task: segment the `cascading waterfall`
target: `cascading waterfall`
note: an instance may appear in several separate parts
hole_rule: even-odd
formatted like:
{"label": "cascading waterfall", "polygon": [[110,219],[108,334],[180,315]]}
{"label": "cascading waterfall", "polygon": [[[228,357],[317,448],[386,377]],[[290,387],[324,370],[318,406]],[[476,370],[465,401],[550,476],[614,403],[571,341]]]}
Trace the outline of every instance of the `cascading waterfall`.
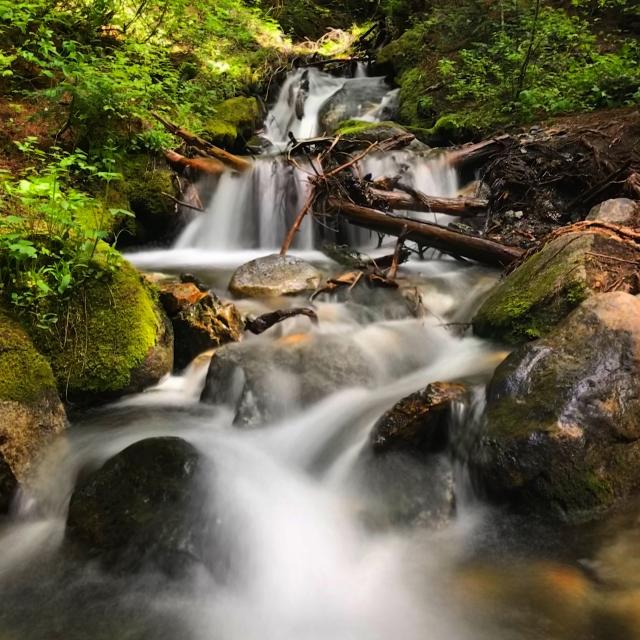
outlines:
{"label": "cascading waterfall", "polygon": [[[459,450],[473,446],[473,429],[481,421],[484,384],[504,354],[498,346],[460,332],[497,277],[486,269],[446,259],[410,262],[401,268],[403,288],[422,301],[422,315],[411,313],[398,290],[371,290],[342,302],[328,296],[314,301],[319,324],[298,316],[240,343],[246,358],[257,361],[258,380],[283,410],[279,416],[260,418],[247,429],[234,424],[235,406],[201,404],[209,360],[198,357],[182,375],[174,375],[152,389],[74,419],[67,436],[50,448],[32,481],[14,502],[10,518],[0,523],[0,638],[27,640],[145,639],[164,640],[530,640],[541,637],[572,640],[570,636],[547,635],[547,621],[532,615],[514,619],[495,615],[504,598],[522,597],[525,612],[538,587],[521,587],[515,566],[516,597],[482,574],[468,573],[470,563],[504,541],[486,535],[483,526],[492,517],[476,504],[463,463],[445,453],[373,457],[370,440],[373,423],[396,401],[434,381],[466,381],[474,391],[471,404],[457,404],[450,432]],[[166,271],[186,264],[225,295],[229,266],[276,249],[307,194],[306,173],[287,164],[280,155],[290,130],[298,139],[321,134],[324,124],[351,117],[384,120],[398,95],[379,78],[367,78],[359,67],[354,78],[338,78],[313,69],[291,72],[266,120],[265,135],[272,146],[246,174],[223,173],[211,191],[206,211],[192,222],[172,249],[130,255],[139,266]],[[134,576],[112,573],[74,553],[65,544],[65,522],[74,485],[112,456],[139,440],[168,434],[189,441],[210,464],[208,474],[190,489],[194,496],[204,496],[196,516],[218,527],[209,563],[225,565],[225,575],[215,574],[206,562],[175,581],[150,568]],[[385,154],[370,154],[359,169],[374,176],[400,176],[402,181],[430,195],[454,196],[458,188],[456,175],[443,157],[414,148]],[[357,362],[363,363],[356,375],[305,407],[294,392],[322,386],[323,378]],[[307,298],[274,301],[238,300],[241,311],[257,315],[277,307],[309,305]],[[295,253],[311,249],[316,241],[310,220],[296,238]],[[286,361],[281,354],[299,348],[298,357]],[[321,259],[327,276],[336,268]],[[428,220],[434,215],[412,212]]]}
{"label": "cascading waterfall", "polygon": [[[177,250],[277,249],[305,200],[309,189],[307,177],[313,170],[302,161],[299,169],[292,167],[278,153],[287,147],[289,132],[298,140],[312,138],[322,134],[340,121],[353,118],[374,122],[389,119],[394,113],[399,90],[390,90],[381,77],[366,77],[364,65],[359,65],[353,78],[336,77],[313,68],[297,70],[289,74],[265,120],[264,137],[269,144],[267,150],[255,160],[253,168],[243,175],[224,173],[213,189],[204,213],[188,225],[175,244]],[[376,177],[401,175],[406,184],[434,196],[455,196],[458,189],[456,173],[441,156],[430,157],[424,153],[405,150],[388,155],[379,154],[368,157],[361,163],[361,170]],[[294,242],[293,250],[309,251],[319,244],[318,235],[311,220],[306,219]],[[360,244],[366,243],[370,234],[353,231]],[[419,213],[418,218],[431,219],[429,215]]]}

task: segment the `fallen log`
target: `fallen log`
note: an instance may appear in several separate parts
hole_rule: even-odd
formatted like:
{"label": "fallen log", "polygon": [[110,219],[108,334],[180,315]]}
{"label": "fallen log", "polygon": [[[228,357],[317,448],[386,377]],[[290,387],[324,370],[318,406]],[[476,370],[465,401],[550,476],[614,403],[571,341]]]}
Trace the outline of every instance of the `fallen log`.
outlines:
{"label": "fallen log", "polygon": [[447,153],[446,158],[449,164],[454,167],[459,168],[466,167],[479,164],[493,154],[504,149],[512,137],[508,135],[504,135],[484,141],[478,143],[466,145],[455,149]]}
{"label": "fallen log", "polygon": [[487,239],[469,235],[441,227],[437,225],[408,218],[384,213],[330,196],[327,202],[328,206],[352,224],[390,235],[397,236],[403,235],[406,240],[414,242],[422,246],[428,246],[457,257],[468,258],[487,265],[504,267],[523,255],[524,249],[509,246]]}
{"label": "fallen log", "polygon": [[407,192],[389,191],[374,188],[370,190],[374,196],[387,203],[392,209],[403,210],[440,213],[460,217],[473,217],[479,214],[486,213],[488,205],[488,200],[467,197],[451,198],[442,198],[418,194],[413,195]]}
{"label": "fallen log", "polygon": [[251,167],[252,163],[246,158],[234,155],[212,144],[195,134],[168,121],[157,113],[152,113],[153,117],[157,120],[171,133],[181,138],[190,145],[199,149],[208,155],[220,161],[234,169],[241,172],[245,171]]}
{"label": "fallen log", "polygon": [[215,175],[219,175],[224,172],[226,168],[224,164],[214,158],[208,157],[188,158],[172,150],[165,150],[163,153],[166,160],[170,167],[176,171],[181,172],[188,167],[199,174]]}

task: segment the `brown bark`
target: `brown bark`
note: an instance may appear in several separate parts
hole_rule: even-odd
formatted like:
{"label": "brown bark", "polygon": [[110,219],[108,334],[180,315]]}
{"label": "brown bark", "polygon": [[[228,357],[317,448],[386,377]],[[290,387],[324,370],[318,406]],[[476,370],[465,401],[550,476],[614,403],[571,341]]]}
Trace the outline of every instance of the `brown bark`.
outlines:
{"label": "brown bark", "polygon": [[328,200],[328,205],[352,224],[394,236],[405,235],[406,240],[415,242],[423,246],[428,246],[452,255],[471,259],[487,265],[503,267],[522,256],[525,251],[516,247],[512,247],[487,239],[469,235],[432,224],[398,216],[383,213],[377,210],[357,205],[331,196]]}
{"label": "brown bark", "polygon": [[487,200],[466,197],[452,198],[440,198],[420,194],[412,195],[408,193],[395,191],[385,191],[378,189],[371,189],[372,193],[378,198],[385,201],[392,209],[441,213],[461,217],[472,217],[487,211],[488,204]]}
{"label": "brown bark", "polygon": [[153,117],[157,119],[168,131],[184,140],[188,144],[197,148],[204,152],[208,155],[220,161],[234,169],[241,172],[249,169],[253,164],[246,158],[234,155],[212,144],[200,137],[185,129],[183,129],[168,121],[158,114],[152,113]]}
{"label": "brown bark", "polygon": [[165,150],[164,155],[167,162],[174,170],[181,171],[189,167],[198,173],[202,173],[210,175],[218,175],[225,171],[225,165],[218,160],[208,157],[188,158],[178,153],[171,150]]}
{"label": "brown bark", "polygon": [[249,331],[254,334],[261,334],[272,326],[289,318],[300,315],[304,315],[309,318],[313,324],[318,324],[318,317],[316,313],[313,309],[303,307],[301,308],[295,308],[280,310],[264,314],[252,320],[245,321],[245,330]]}
{"label": "brown bark", "polygon": [[463,146],[448,152],[446,158],[450,165],[458,168],[480,164],[482,162],[494,153],[504,149],[505,145],[512,139],[510,135],[503,135],[498,137],[480,142]]}

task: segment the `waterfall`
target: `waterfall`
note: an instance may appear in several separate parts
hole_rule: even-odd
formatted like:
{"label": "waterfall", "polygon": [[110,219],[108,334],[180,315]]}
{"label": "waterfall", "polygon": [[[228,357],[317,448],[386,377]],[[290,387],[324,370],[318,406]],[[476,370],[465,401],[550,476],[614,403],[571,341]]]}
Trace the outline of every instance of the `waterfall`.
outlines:
{"label": "waterfall", "polygon": [[[374,122],[390,119],[395,114],[399,90],[389,88],[382,77],[367,77],[365,66],[359,63],[353,78],[337,77],[313,68],[295,70],[289,74],[265,120],[263,136],[268,143],[266,151],[256,158],[252,168],[244,174],[224,173],[212,188],[201,187],[207,203],[205,212],[190,223],[176,241],[175,248],[179,250],[222,251],[249,249],[274,250],[279,246],[305,200],[310,187],[307,178],[314,170],[301,158],[297,167],[290,166],[281,154],[287,145],[289,132],[300,140],[330,133],[338,122],[353,118]],[[441,156],[427,156],[423,151],[401,150],[391,154],[371,154],[360,163],[361,172],[376,177],[402,175],[403,181],[416,189],[433,196],[455,196],[458,190],[457,175]],[[323,239],[311,219],[307,217],[293,244],[293,250],[308,251],[321,244]],[[359,244],[371,244],[370,234],[353,229],[351,238]],[[434,220],[431,214],[406,212],[426,220]],[[446,223],[450,218],[437,216],[437,221]]]}

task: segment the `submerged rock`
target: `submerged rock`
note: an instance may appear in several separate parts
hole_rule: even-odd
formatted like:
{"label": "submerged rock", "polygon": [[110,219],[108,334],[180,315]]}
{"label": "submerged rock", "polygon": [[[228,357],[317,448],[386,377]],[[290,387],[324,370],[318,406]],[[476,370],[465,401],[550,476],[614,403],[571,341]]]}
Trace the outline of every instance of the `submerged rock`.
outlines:
{"label": "submerged rock", "polygon": [[274,297],[286,295],[296,295],[315,290],[319,286],[322,276],[321,272],[312,265],[299,258],[288,255],[284,256],[273,254],[253,260],[239,267],[232,276],[229,286],[230,292],[239,297]]}
{"label": "submerged rock", "polygon": [[210,565],[207,546],[211,531],[203,512],[204,493],[199,483],[205,465],[200,455],[192,445],[177,437],[158,437],[140,441],[128,447],[110,459],[99,469],[81,481],[72,494],[67,521],[66,539],[84,554],[100,559],[106,567],[126,572],[134,572],[147,565],[153,565],[170,574],[182,574],[192,563]]}
{"label": "submerged rock", "polygon": [[494,288],[473,319],[474,332],[480,336],[516,343],[544,336],[586,298],[617,283],[617,287],[635,294],[638,285],[634,261],[638,259],[638,254],[628,245],[615,238],[596,233],[567,233],[547,243],[544,248],[527,259]]}
{"label": "submerged rock", "polygon": [[210,364],[201,400],[213,404],[225,404],[236,410],[235,424],[246,425],[281,418],[291,411],[314,403],[330,394],[343,388],[371,385],[376,378],[372,362],[358,345],[339,336],[314,334],[296,334],[273,341],[248,341],[240,344],[226,345],[215,353]]}
{"label": "submerged rock", "polygon": [[399,401],[378,420],[372,429],[371,440],[372,449],[376,453],[383,453],[394,450],[406,450],[429,453],[440,452],[445,448],[448,438],[448,423],[452,402],[462,397],[466,391],[466,387],[460,384],[435,382],[430,384],[424,389],[408,396]]}
{"label": "submerged rock", "polygon": [[157,383],[173,369],[173,340],[171,324],[156,300],[155,294],[143,280],[139,273],[127,262],[122,259],[108,278],[97,279],[70,303],[66,323],[65,340],[52,339],[50,332],[36,331],[33,337],[37,345],[50,362],[61,394],[70,401],[82,404],[105,401],[130,393],[138,392]]}
{"label": "submerged rock", "polygon": [[636,201],[625,198],[618,198],[605,201],[593,207],[588,213],[586,220],[597,221],[624,226],[635,227],[640,223],[640,203]]}
{"label": "submerged rock", "polygon": [[0,513],[6,512],[18,482],[26,478],[34,462],[44,448],[55,436],[63,431],[66,425],[66,415],[57,393],[56,384],[50,365],[36,349],[26,333],[17,322],[0,312]]}
{"label": "submerged rock", "polygon": [[489,386],[485,428],[480,445],[471,452],[471,464],[476,478],[491,499],[507,502],[517,509],[565,519],[588,518],[640,487],[640,299],[622,292],[596,295],[586,301],[546,338],[519,348],[498,367]]}
{"label": "submerged rock", "polygon": [[211,292],[203,292],[193,283],[168,283],[161,286],[160,299],[171,320],[174,334],[174,362],[176,369],[183,369],[198,355],[203,352],[229,342],[235,342],[241,338],[243,331],[243,321],[240,313],[232,303],[224,303]]}

